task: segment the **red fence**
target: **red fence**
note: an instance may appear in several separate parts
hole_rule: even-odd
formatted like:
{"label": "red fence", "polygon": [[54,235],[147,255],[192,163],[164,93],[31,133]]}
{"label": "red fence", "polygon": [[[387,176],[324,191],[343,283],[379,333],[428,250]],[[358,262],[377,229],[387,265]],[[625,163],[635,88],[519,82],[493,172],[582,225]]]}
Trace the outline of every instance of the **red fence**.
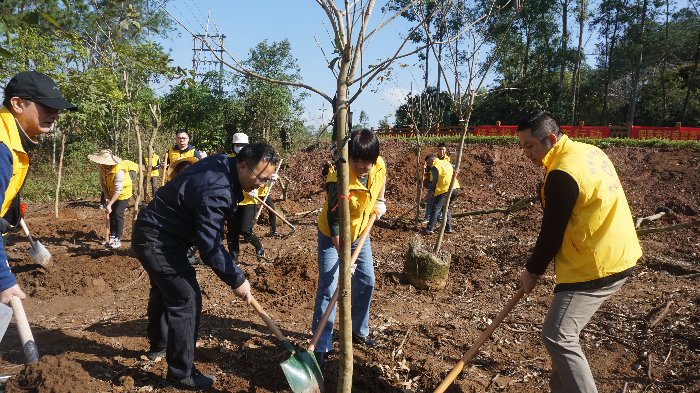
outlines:
{"label": "red fence", "polygon": [[[561,126],[562,131],[571,137],[578,138],[584,138],[599,139],[612,137],[638,139],[650,139],[687,140],[700,141],[700,128],[681,127],[681,123],[676,123],[676,127],[652,127],[634,126],[631,122],[624,126],[612,126],[608,127],[586,126],[581,121],[578,126]],[[456,136],[461,135],[462,128],[457,126],[443,127],[437,125],[428,129],[424,127],[418,128],[413,127],[391,128],[377,131],[378,136],[390,137],[395,136],[414,137],[416,128],[423,134],[429,136]],[[509,125],[502,125],[498,122],[492,126],[481,126],[469,127],[468,134],[479,136],[517,136],[517,126]]]}

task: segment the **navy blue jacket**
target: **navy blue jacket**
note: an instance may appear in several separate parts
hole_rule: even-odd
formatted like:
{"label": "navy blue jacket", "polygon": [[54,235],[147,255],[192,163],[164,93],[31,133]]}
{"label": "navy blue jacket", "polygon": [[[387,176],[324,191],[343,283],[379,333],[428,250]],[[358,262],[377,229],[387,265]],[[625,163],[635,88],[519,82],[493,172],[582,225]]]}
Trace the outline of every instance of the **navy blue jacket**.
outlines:
{"label": "navy blue jacket", "polygon": [[244,192],[239,182],[236,166],[236,159],[223,154],[210,156],[191,165],[163,186],[158,189],[155,196],[148,206],[140,211],[137,221],[148,226],[155,228],[161,233],[191,244],[196,244],[204,263],[211,267],[222,280],[233,288],[237,288],[245,282],[243,271],[236,265],[237,255],[232,256],[227,252],[222,243],[224,239],[223,230],[225,221],[235,212],[237,205],[244,197]]}

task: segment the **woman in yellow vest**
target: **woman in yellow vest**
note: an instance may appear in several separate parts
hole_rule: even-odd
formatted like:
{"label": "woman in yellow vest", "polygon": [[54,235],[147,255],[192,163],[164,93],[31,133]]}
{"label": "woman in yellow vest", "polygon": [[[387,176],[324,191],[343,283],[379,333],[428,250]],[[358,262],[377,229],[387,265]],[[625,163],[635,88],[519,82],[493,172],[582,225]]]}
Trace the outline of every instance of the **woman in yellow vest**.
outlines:
{"label": "woman in yellow vest", "polygon": [[97,153],[89,154],[88,158],[96,163],[100,164],[100,183],[103,191],[108,200],[105,208],[109,214],[110,230],[109,243],[106,245],[112,248],[119,248],[121,245],[121,240],[124,223],[123,215],[129,200],[132,196],[132,180],[128,174],[129,170],[129,166],[118,157],[114,156],[110,149],[104,149]]}
{"label": "woman in yellow vest", "polygon": [[[264,256],[264,249],[261,242],[253,230],[254,223],[258,202],[247,193],[243,200],[238,204],[238,208],[231,219],[227,223],[227,242],[229,249],[229,253],[240,253],[239,236],[243,236],[244,241],[249,242],[255,247],[257,255]],[[249,143],[248,135],[241,133],[234,133],[232,140],[232,146],[233,152],[228,156],[235,157],[242,148]],[[276,218],[270,211],[269,216],[269,221],[271,229],[270,236],[277,237],[281,237],[277,231],[276,222]],[[263,200],[270,190],[268,184],[253,191],[256,195]],[[271,197],[265,203],[273,209],[275,208]],[[276,173],[270,179],[274,181],[278,178]]]}
{"label": "woman in yellow vest", "polygon": [[[338,195],[337,172],[328,173],[326,181],[326,200],[318,222],[318,256],[319,276],[312,323],[312,328],[315,332],[337,286],[339,262],[338,258],[339,232],[338,197],[349,198],[352,247],[353,251],[362,233],[367,226],[372,213],[376,211],[378,220],[386,211],[384,196],[386,175],[386,163],[379,155],[379,142],[374,132],[367,129],[353,131],[348,142],[349,162],[349,196]],[[357,266],[352,278],[352,319],[353,341],[372,347],[377,343],[369,338],[369,311],[374,285],[374,272],[370,238],[368,237],[359,254],[356,262]],[[327,352],[332,349],[332,333],[335,314],[333,310],[315,349],[315,356],[320,366],[324,363]]]}

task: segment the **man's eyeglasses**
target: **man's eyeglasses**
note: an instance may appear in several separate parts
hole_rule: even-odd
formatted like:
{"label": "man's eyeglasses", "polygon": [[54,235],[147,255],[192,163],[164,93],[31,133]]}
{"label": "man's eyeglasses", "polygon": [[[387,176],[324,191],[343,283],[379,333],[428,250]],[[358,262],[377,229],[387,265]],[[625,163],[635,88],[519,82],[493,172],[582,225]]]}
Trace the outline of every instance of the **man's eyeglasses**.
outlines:
{"label": "man's eyeglasses", "polygon": [[269,178],[261,178],[256,174],[248,163],[246,163],[246,166],[250,171],[256,178],[260,183],[265,184],[271,179]]}

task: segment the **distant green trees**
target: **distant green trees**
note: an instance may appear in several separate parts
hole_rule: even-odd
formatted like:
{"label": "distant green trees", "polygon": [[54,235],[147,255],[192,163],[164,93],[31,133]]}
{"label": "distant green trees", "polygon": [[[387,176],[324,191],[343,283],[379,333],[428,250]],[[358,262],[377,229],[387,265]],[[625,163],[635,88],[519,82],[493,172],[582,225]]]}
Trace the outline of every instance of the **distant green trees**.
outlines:
{"label": "distant green trees", "polygon": [[[507,31],[504,50],[496,53],[495,81],[490,88],[504,87],[525,76],[525,80],[514,89],[505,90],[473,113],[470,123],[475,125],[496,123],[515,124],[526,114],[539,108],[549,111],[563,124],[581,121],[591,125],[625,125],[630,118],[636,124],[650,126],[672,126],[679,121],[685,126],[700,127],[700,75],[698,64],[700,57],[700,16],[695,8],[675,8],[675,2],[659,0],[603,0],[592,4],[584,0],[527,1],[526,10],[518,16],[511,28],[493,23],[490,27],[494,32]],[[583,23],[592,36],[596,51],[584,46],[580,68],[576,69],[580,27]],[[442,102],[446,97],[439,93],[434,111],[442,111],[440,124],[454,126],[450,108]],[[406,116],[408,104],[396,109],[394,126],[411,125]],[[481,10],[491,6],[491,2],[470,3],[465,12]],[[498,0],[495,5],[505,5],[503,12],[511,12],[512,2]],[[583,60],[595,56],[595,66],[590,66]],[[436,93],[437,81],[431,81],[431,92]]]}

